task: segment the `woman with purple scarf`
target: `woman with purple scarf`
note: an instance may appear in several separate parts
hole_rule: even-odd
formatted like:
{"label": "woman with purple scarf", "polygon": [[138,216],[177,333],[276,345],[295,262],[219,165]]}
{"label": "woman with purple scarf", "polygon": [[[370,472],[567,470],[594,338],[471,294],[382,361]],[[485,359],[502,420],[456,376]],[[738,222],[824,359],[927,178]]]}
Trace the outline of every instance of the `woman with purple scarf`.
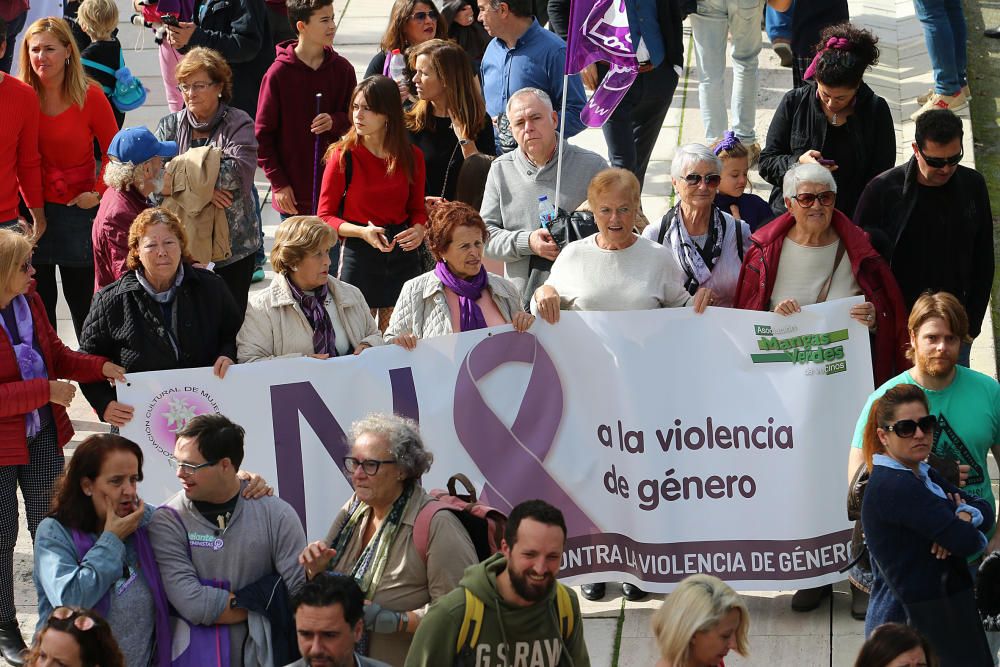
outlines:
{"label": "woman with purple scarf", "polygon": [[418,339],[451,334],[511,323],[518,332],[525,332],[536,319],[522,310],[519,293],[514,285],[502,277],[487,272],[482,263],[483,251],[488,235],[487,227],[478,212],[468,205],[460,202],[442,202],[435,206],[431,214],[427,237],[429,248],[436,261],[435,269],[405,283],[385,333],[385,340],[413,350]]}
{"label": "woman with purple scarf", "polygon": [[287,357],[309,356],[320,359],[360,353],[366,348],[385,344],[360,289],[330,275],[330,250],[338,241],[337,231],[316,216],[294,216],[286,219],[278,226],[270,259],[276,274],[269,287],[251,295],[243,325],[237,336],[237,356],[240,363]]}
{"label": "woman with purple scarf", "polygon": [[29,531],[34,539],[37,526],[48,510],[52,486],[65,465],[61,447],[72,438],[74,432],[66,411],[75,394],[74,386],[61,378],[92,382],[111,378],[124,381],[124,369],[101,357],[72,352],[61,342],[48,320],[42,300],[35,290],[33,277],[35,272],[31,262],[32,241],[17,231],[0,229],[0,655],[15,664],[25,648],[17,623],[13,595],[13,551],[18,531],[18,502],[15,491],[19,485],[24,499]]}

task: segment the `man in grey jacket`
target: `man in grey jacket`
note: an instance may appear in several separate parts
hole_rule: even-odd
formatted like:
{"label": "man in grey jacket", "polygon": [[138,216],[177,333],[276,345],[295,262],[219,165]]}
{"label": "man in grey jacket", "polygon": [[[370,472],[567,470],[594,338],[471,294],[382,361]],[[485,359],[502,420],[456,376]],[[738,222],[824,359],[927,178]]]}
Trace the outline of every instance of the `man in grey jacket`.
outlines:
{"label": "man in grey jacket", "polygon": [[364,631],[364,617],[366,610],[363,593],[352,576],[329,573],[325,573],[317,576],[303,586],[293,600],[298,648],[303,658],[285,667],[389,667],[386,663],[358,655],[355,651],[355,646],[360,640]]}
{"label": "man in grey jacket", "polygon": [[[491,233],[485,250],[487,256],[504,261],[506,265],[505,273],[523,296],[530,269],[530,257],[536,255],[554,261],[560,249],[547,229],[540,226],[539,213],[539,198],[546,195],[549,204],[555,204],[560,135],[556,131],[559,119],[546,92],[533,88],[524,88],[514,93],[508,101],[507,112],[512,132],[518,148],[497,158],[492,164],[487,180],[480,212]],[[567,212],[575,211],[586,198],[588,186],[593,176],[609,166],[603,157],[591,151],[564,142],[562,157],[562,180],[558,200],[559,208]]]}
{"label": "man in grey jacket", "polygon": [[273,496],[249,502],[241,497],[242,482],[236,476],[244,454],[244,429],[220,414],[207,414],[192,418],[178,433],[171,463],[184,489],[156,510],[148,530],[169,602],[183,619],[193,625],[227,625],[230,644],[230,666],[255,667],[270,656],[270,632],[258,633],[261,623],[248,623],[250,612],[237,606],[235,592],[277,571],[293,595],[305,581],[304,570],[296,560],[306,544],[303,527],[291,505]]}

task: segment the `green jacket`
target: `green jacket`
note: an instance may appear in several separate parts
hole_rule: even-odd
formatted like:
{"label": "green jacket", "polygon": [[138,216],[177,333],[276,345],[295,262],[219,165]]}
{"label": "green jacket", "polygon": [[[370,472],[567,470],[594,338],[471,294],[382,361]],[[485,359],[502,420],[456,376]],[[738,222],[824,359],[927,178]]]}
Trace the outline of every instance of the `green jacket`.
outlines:
{"label": "green jacket", "polygon": [[434,602],[421,622],[413,639],[404,667],[451,667],[455,664],[457,639],[465,614],[465,588],[475,594],[485,605],[482,628],[476,645],[472,647],[472,659],[467,667],[531,667],[538,664],[547,667],[590,667],[590,661],[585,642],[578,601],[575,594],[570,591],[574,617],[573,629],[568,640],[564,641],[559,628],[555,585],[545,600],[528,607],[515,606],[506,602],[497,590],[496,576],[506,568],[507,562],[499,552],[482,563],[468,567],[457,588]]}

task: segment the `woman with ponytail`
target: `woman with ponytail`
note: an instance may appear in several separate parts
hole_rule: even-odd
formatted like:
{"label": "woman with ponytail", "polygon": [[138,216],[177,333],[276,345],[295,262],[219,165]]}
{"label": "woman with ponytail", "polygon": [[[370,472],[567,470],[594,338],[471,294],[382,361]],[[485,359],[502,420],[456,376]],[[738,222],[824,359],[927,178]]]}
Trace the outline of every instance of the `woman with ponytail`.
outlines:
{"label": "woman with ponytail", "polygon": [[864,433],[862,451],[870,476],[863,500],[861,520],[875,575],[866,621],[866,635],[885,622],[907,622],[926,636],[940,658],[942,667],[993,665],[976,606],[972,578],[967,559],[978,554],[987,544],[986,534],[996,517],[992,505],[951,485],[925,462],[934,441],[938,418],[929,414],[927,397],[921,387],[902,383],[890,389],[872,405]]}
{"label": "woman with ponytail", "polygon": [[782,182],[785,172],[796,163],[819,163],[831,171],[837,184],[837,208],[851,218],[860,195],[870,179],[895,165],[896,138],[893,120],[886,101],[877,95],[863,81],[864,73],[878,62],[877,38],[870,32],[846,22],[824,29],[815,57],[804,75],[806,84],[785,94],[773,116],[759,163],[760,175],[773,186],[769,203],[777,214],[784,212]]}

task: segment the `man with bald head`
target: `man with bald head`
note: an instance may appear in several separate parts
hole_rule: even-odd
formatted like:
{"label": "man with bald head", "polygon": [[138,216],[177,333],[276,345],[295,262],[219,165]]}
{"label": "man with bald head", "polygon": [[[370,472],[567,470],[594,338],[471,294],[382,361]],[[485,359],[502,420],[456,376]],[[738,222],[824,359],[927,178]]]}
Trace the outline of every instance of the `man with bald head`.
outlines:
{"label": "man with bald head", "polygon": [[[535,88],[524,88],[514,93],[508,101],[506,111],[517,148],[497,158],[490,167],[480,213],[490,230],[490,237],[486,247],[487,256],[504,261],[506,265],[505,274],[524,295],[533,255],[553,261],[560,251],[548,231],[539,225],[538,204],[540,196],[546,196],[551,204],[555,204],[560,135],[557,131],[558,116],[547,93]],[[563,176],[558,201],[559,209],[568,212],[575,211],[586,199],[588,185],[593,176],[608,166],[603,157],[591,151],[564,142],[561,156]]]}

